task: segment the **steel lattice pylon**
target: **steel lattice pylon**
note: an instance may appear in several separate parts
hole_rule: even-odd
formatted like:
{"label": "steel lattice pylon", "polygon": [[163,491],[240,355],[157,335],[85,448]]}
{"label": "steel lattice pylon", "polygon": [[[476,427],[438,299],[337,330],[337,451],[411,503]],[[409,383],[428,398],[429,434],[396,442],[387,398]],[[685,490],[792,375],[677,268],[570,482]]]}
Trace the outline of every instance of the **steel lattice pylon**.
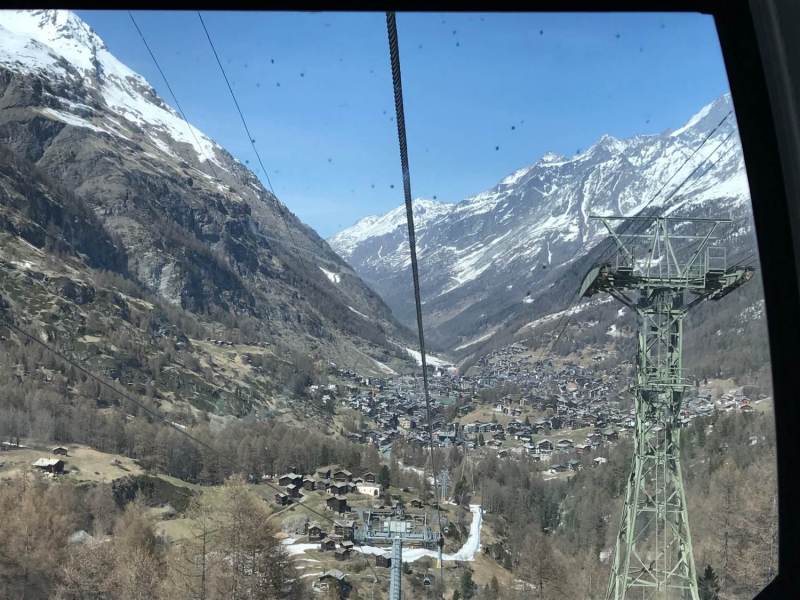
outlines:
{"label": "steel lattice pylon", "polygon": [[[717,300],[752,278],[753,269],[748,267],[726,267],[724,248],[710,244],[719,239],[712,237],[720,225],[730,221],[707,219],[680,219],[668,217],[629,217],[637,233],[614,232],[610,222],[625,217],[591,217],[603,221],[617,246],[616,264],[607,263],[596,267],[588,273],[581,289],[582,297],[605,291],[636,313],[638,324],[638,344],[636,361],[634,454],[626,491],[607,592],[607,599],[699,600],[698,589],[680,460],[680,422],[683,396],[688,386],[683,376],[682,353],[683,321],[690,309],[705,299]],[[678,239],[684,246],[672,245]]]}

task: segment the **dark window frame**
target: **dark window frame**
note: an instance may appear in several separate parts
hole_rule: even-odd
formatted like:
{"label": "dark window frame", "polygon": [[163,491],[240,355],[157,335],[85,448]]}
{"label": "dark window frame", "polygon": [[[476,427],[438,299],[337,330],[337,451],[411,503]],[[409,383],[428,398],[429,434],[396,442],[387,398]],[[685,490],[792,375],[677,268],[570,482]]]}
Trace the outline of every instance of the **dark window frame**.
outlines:
{"label": "dark window frame", "polygon": [[[446,1],[374,3],[355,0],[253,3],[242,0],[229,0],[224,5],[204,0],[194,2],[141,0],[125,3],[124,8],[158,10],[180,9],[227,10],[308,10],[312,11],[385,10],[432,12],[448,11],[587,12],[698,12],[710,15],[715,19],[737,117],[750,189],[765,297],[774,392],[777,450],[779,529],[779,573],[756,599],[800,597],[800,585],[794,575],[800,571],[800,486],[793,485],[794,465],[800,464],[800,445],[794,440],[800,429],[800,404],[794,402],[796,357],[800,346],[800,81],[800,4],[797,0],[532,0],[523,3],[506,0],[453,2]],[[109,6],[96,0],[85,0],[82,4],[12,1],[3,8],[64,8],[108,10]]]}

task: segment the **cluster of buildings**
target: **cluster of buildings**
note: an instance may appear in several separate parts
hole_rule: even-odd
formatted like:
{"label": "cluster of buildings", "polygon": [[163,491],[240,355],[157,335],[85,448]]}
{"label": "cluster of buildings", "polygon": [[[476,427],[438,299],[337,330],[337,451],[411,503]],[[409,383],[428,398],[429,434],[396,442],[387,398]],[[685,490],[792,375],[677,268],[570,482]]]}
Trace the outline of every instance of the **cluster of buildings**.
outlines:
{"label": "cluster of buildings", "polygon": [[[564,463],[550,464],[550,471],[577,470],[587,463],[582,457],[631,433],[635,425],[630,367],[624,363],[609,369],[571,364],[555,365],[552,360],[534,361],[525,345],[515,343],[485,355],[463,376],[448,370],[433,370],[430,385],[433,443],[441,447],[456,446],[494,451],[499,457],[527,455],[538,461],[550,462],[552,455],[570,456]],[[420,377],[406,375],[389,378],[368,378],[332,365],[331,371],[344,385],[338,387],[339,402],[361,413],[369,427],[347,434],[353,442],[372,444],[387,454],[395,440],[401,439],[411,444],[428,445],[427,414]],[[682,425],[716,410],[753,411],[751,399],[757,391],[746,387],[722,395],[716,402],[712,402],[710,391],[699,386],[688,393],[680,417]],[[465,417],[488,405],[492,410],[492,420],[463,423]],[[602,465],[605,459],[599,455],[589,464]],[[581,430],[578,440],[575,430]]]}
{"label": "cluster of buildings", "polygon": [[382,487],[376,480],[376,474],[368,472],[356,477],[350,471],[334,466],[326,466],[317,469],[314,473],[305,475],[297,473],[293,470],[278,477],[278,483],[285,491],[275,493],[275,501],[280,505],[286,505],[303,497],[303,492],[320,491],[327,493],[326,508],[339,514],[347,513],[350,509],[347,503],[347,494],[356,493],[375,498],[381,497]]}

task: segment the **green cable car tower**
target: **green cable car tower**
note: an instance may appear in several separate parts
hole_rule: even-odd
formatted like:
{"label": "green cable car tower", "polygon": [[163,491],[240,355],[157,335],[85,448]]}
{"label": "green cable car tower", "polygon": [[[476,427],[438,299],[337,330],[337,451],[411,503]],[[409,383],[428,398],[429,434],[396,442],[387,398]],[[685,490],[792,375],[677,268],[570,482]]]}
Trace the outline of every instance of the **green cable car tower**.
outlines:
{"label": "green cable car tower", "polygon": [[[680,421],[683,397],[688,385],[683,373],[682,360],[683,321],[689,311],[705,299],[718,300],[753,277],[752,267],[726,266],[725,248],[717,245],[716,231],[730,220],[718,219],[681,219],[661,216],[633,217],[594,217],[606,226],[616,246],[616,260],[595,266],[586,276],[580,291],[582,298],[606,292],[636,313],[638,324],[635,391],[635,446],[631,472],[628,480],[607,592],[607,600],[699,600],[697,580],[680,461]],[[610,223],[620,220],[629,221],[616,232]],[[622,232],[628,225],[632,233]]]}

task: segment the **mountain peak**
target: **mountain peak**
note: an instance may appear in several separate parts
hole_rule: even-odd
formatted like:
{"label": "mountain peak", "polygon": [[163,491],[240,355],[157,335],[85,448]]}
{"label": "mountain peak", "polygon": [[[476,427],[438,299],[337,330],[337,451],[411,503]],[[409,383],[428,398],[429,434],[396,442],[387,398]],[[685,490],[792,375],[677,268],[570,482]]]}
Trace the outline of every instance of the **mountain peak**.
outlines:
{"label": "mountain peak", "polygon": [[[75,81],[76,72],[89,100],[89,96],[102,98],[101,105],[89,106],[85,104],[77,111],[69,103],[44,110],[46,117],[74,126],[92,129],[99,128],[86,114],[88,110],[96,114],[106,108],[146,134],[152,141],[157,150],[173,157],[185,158],[186,146],[194,150],[198,164],[211,160],[222,171],[228,170],[219,158],[220,147],[195,127],[183,121],[178,112],[159,97],[155,90],[143,77],[126,66],[111,53],[101,38],[82,20],[72,12],[63,10],[0,11],[0,65],[16,72],[40,74],[50,81],[59,80]],[[131,132],[124,127],[116,127],[106,124],[99,129],[114,136],[127,137]]]}
{"label": "mountain peak", "polygon": [[[696,135],[707,133],[719,124],[728,112],[733,111],[733,105],[730,93],[726,92],[721,96],[703,107],[696,113],[681,127],[670,133],[670,137],[676,137],[687,133]],[[727,126],[731,126],[731,120]]]}
{"label": "mountain peak", "polygon": [[104,42],[87,24],[71,11],[65,10],[8,10],[0,12],[0,26],[19,35],[23,35],[49,48],[81,71],[94,71],[98,52],[107,50]]}

